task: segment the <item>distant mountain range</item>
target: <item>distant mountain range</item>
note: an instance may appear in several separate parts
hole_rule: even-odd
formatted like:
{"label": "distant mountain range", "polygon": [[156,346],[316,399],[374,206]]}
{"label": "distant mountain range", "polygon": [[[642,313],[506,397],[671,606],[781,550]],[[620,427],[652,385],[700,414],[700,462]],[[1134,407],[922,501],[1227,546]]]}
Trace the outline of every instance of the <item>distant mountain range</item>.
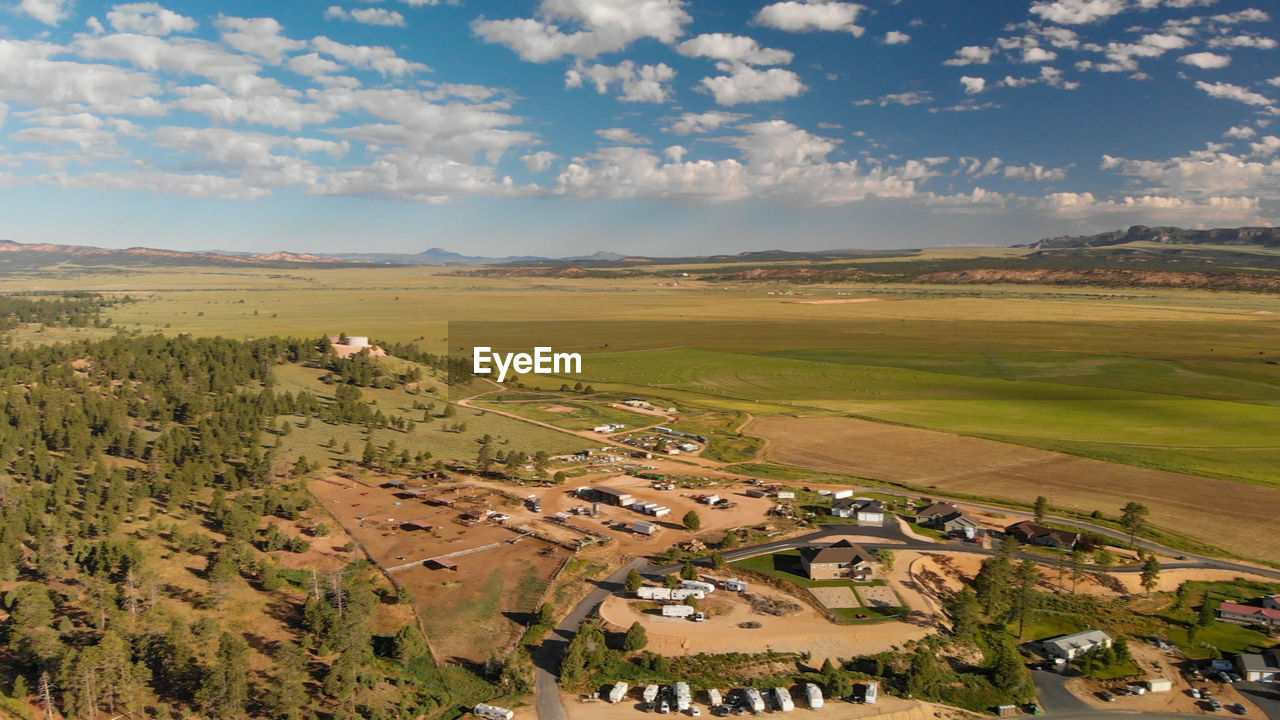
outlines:
{"label": "distant mountain range", "polygon": [[1109,246],[1142,242],[1170,245],[1203,245],[1280,247],[1280,228],[1266,227],[1247,227],[1200,230],[1169,227],[1133,226],[1129,229],[1084,236],[1063,236],[1043,239],[1034,243],[1013,246],[1038,250],[1067,249]]}
{"label": "distant mountain range", "polygon": [[[606,252],[559,258],[536,256],[487,257],[466,255],[434,247],[420,253],[252,253],[221,251],[190,252],[138,247],[123,249],[54,244],[25,244],[0,239],[0,274],[54,267],[160,267],[207,266],[283,268],[312,267],[423,266],[505,266],[515,272],[542,268],[556,271],[617,268],[632,268],[643,273],[644,266],[706,264],[735,265],[816,264],[872,258],[898,258],[906,262],[932,262],[919,257],[921,250],[866,251],[856,250],[804,251],[774,250],[686,257],[645,257]],[[1230,267],[1247,248],[1280,248],[1280,228],[1251,227],[1198,230],[1169,227],[1137,227],[1094,235],[1053,237],[1014,247],[1032,250],[1021,262],[1084,260],[1093,264],[1195,261],[1213,266]],[[992,262],[976,257],[963,261],[967,266]],[[1016,258],[1001,260],[1001,264],[1018,263]]]}

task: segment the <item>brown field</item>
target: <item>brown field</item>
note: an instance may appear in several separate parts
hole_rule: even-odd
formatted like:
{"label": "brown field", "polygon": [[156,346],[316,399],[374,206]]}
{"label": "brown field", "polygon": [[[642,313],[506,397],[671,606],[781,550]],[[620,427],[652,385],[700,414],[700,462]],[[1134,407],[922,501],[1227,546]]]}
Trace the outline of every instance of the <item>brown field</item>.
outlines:
{"label": "brown field", "polygon": [[[458,499],[455,508],[430,506],[417,499],[399,497],[391,490],[345,481],[312,480],[308,486],[331,514],[343,525],[381,567],[389,568],[433,557],[502,542],[502,546],[455,558],[458,570],[435,569],[419,566],[392,573],[395,580],[412,592],[413,602],[424,624],[433,653],[441,662],[483,662],[494,656],[503,657],[523,629],[518,621],[524,614],[534,612],[549,579],[569,553],[557,545],[524,536],[507,527],[491,523],[464,525],[456,520],[464,511],[487,508],[512,514],[519,504],[484,487],[468,486],[448,492],[454,484],[434,484],[425,488],[432,494]],[[430,530],[405,530],[402,522],[419,519],[435,526]]]}
{"label": "brown field", "polygon": [[1150,523],[1247,557],[1280,560],[1280,535],[1262,531],[1275,525],[1275,508],[1280,506],[1280,489],[1104,462],[988,440],[848,418],[763,417],[752,421],[747,432],[766,439],[769,459],[784,463],[971,495],[1030,503],[1039,495],[1047,496],[1053,506],[1088,512],[1099,510],[1114,518],[1125,503],[1135,500],[1151,508]]}

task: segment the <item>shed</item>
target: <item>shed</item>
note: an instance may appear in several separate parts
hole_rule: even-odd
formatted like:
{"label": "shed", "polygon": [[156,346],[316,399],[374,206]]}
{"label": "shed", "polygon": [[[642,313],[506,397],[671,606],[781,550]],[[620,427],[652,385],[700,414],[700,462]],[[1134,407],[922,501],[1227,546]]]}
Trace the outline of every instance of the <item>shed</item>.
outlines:
{"label": "shed", "polygon": [[444,569],[456,571],[458,570],[457,564],[449,558],[438,557],[425,560],[423,564],[432,569]]}
{"label": "shed", "polygon": [[386,482],[382,483],[380,487],[389,489],[390,488],[396,488],[398,489],[407,487],[405,481],[395,480],[391,480]]}
{"label": "shed", "polygon": [[407,530],[419,530],[428,531],[432,530],[434,526],[425,520],[413,520],[402,523],[402,527]]}
{"label": "shed", "polygon": [[639,521],[631,523],[631,528],[633,532],[646,535],[653,535],[657,533],[660,528],[660,526],[654,523]]}
{"label": "shed", "polygon": [[745,491],[745,494],[749,497],[758,498],[762,498],[767,497],[769,493],[762,489],[754,488],[750,488]]}

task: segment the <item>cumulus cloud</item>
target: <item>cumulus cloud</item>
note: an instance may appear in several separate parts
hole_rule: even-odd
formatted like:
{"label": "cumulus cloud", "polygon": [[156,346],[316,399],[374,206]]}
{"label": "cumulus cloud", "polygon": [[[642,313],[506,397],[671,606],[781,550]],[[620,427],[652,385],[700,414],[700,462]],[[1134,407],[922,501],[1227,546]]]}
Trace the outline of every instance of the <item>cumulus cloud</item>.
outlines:
{"label": "cumulus cloud", "polygon": [[965,46],[956,51],[956,57],[948,60],[944,62],[945,65],[956,66],[962,66],[974,64],[985,64],[989,63],[994,53],[994,49],[989,47],[979,46]]}
{"label": "cumulus cloud", "polygon": [[1227,67],[1231,62],[1231,57],[1227,55],[1217,54],[1209,52],[1199,52],[1185,55],[1179,57],[1179,62],[1185,64],[1194,66],[1203,69],[1219,69]]}
{"label": "cumulus cloud", "polygon": [[1235,139],[1248,139],[1253,138],[1256,134],[1256,130],[1247,126],[1233,126],[1224,133],[1224,137]]}
{"label": "cumulus cloud", "polygon": [[761,70],[742,64],[722,64],[718,67],[729,75],[702,78],[701,83],[713,96],[717,104],[728,106],[744,103],[775,101],[801,95],[807,88],[796,73],[788,70],[777,68]]}
{"label": "cumulus cloud", "polygon": [[670,82],[676,77],[676,71],[664,63],[637,66],[633,61],[627,60],[616,66],[608,66],[599,64],[585,65],[580,61],[566,72],[566,87],[573,88],[581,87],[586,79],[593,82],[599,94],[606,94],[611,84],[618,83],[622,91],[618,99],[627,102],[666,102],[671,94]]}
{"label": "cumulus cloud", "polygon": [[983,92],[986,88],[986,79],[981,77],[963,76],[959,79],[966,94],[975,94]]}
{"label": "cumulus cloud", "polygon": [[1256,106],[1268,107],[1272,105],[1272,100],[1258,93],[1251,91],[1244,87],[1226,82],[1218,82],[1210,83],[1198,80],[1194,85],[1212,97],[1232,100],[1246,104]]}
{"label": "cumulus cloud", "polygon": [[1275,39],[1256,35],[1236,35],[1212,38],[1208,43],[1210,47],[1217,48],[1231,47],[1270,50],[1280,45]]}
{"label": "cumulus cloud", "polygon": [[1150,33],[1142,35],[1135,43],[1110,42],[1105,46],[1090,45],[1086,48],[1104,53],[1108,62],[1096,63],[1087,59],[1076,63],[1077,70],[1093,69],[1102,72],[1133,72],[1138,70],[1138,61],[1134,58],[1152,58],[1159,57],[1169,51],[1185,48],[1190,44],[1189,40],[1181,35],[1170,33]]}
{"label": "cumulus cloud", "polygon": [[312,46],[318,51],[352,67],[373,70],[384,76],[402,76],[408,73],[430,70],[427,66],[420,63],[412,62],[399,57],[392,49],[380,46],[361,46],[344,44],[322,36],[312,39]]}
{"label": "cumulus cloud", "polygon": [[705,201],[728,201],[752,196],[805,205],[827,205],[855,202],[872,198],[909,198],[916,195],[918,184],[938,175],[935,165],[944,159],[911,160],[894,167],[876,163],[831,161],[828,156],[839,146],[835,140],[815,135],[784,121],[777,120],[742,125],[742,135],[731,143],[741,155],[723,160],[685,160],[683,149],[664,153],[666,160],[647,148],[627,147],[604,148],[588,156],[573,159],[559,174],[556,192],[581,198],[622,198],[637,197],[695,199]]}
{"label": "cumulus cloud", "polygon": [[1061,168],[1048,168],[1034,163],[1025,166],[1009,165],[1004,167],[1003,174],[1005,178],[1022,180],[1032,182],[1056,182],[1066,179],[1066,170]]}
{"label": "cumulus cloud", "polygon": [[825,0],[810,0],[806,2],[788,0],[767,5],[756,14],[756,22],[762,25],[792,32],[801,32],[818,30],[848,32],[858,38],[865,32],[865,28],[855,24],[858,16],[864,7],[854,3]]}
{"label": "cumulus cloud", "polygon": [[651,141],[641,136],[626,128],[615,127],[611,128],[599,129],[595,131],[598,136],[613,143],[635,145],[642,145],[651,144]]}
{"label": "cumulus cloud", "polygon": [[1076,90],[1079,86],[1079,82],[1065,80],[1062,71],[1056,68],[1048,66],[1041,66],[1039,76],[1021,77],[1007,76],[997,84],[1001,86],[1016,88],[1037,84],[1043,84],[1053,87],[1066,90]]}
{"label": "cumulus cloud", "polygon": [[22,0],[16,8],[21,12],[26,14],[47,25],[56,25],[70,16],[71,0]]}
{"label": "cumulus cloud", "polygon": [[1125,10],[1127,5],[1126,0],[1055,0],[1051,2],[1037,2],[1032,5],[1030,12],[1048,22],[1071,25],[1092,23],[1109,18]]}
{"label": "cumulus cloud", "polygon": [[[692,20],[680,0],[542,0],[536,17],[498,20],[478,19],[472,24],[473,33],[487,42],[508,46],[526,61],[543,62],[570,55],[591,59],[602,53],[621,50],[634,41],[643,38],[653,38],[665,43],[672,43],[683,34],[683,27]],[[575,29],[569,33],[562,30],[561,22]]]}
{"label": "cumulus cloud", "polygon": [[526,167],[530,173],[540,173],[549,170],[553,164],[561,156],[549,151],[539,151],[537,152],[521,156],[521,160],[525,163]]}
{"label": "cumulus cloud", "polygon": [[1110,170],[1147,182],[1154,191],[1178,197],[1198,199],[1217,197],[1261,197],[1271,199],[1280,198],[1280,160],[1251,160],[1243,156],[1211,148],[1161,160],[1140,160],[1104,155],[1101,164],[1101,170]]}
{"label": "cumulus cloud", "polygon": [[167,35],[174,32],[187,32],[197,28],[197,22],[193,19],[171,11],[154,2],[142,2],[117,5],[106,14],[107,21],[117,32],[136,33],[150,35]]}
{"label": "cumulus cloud", "polygon": [[254,18],[245,18],[220,15],[214,20],[221,33],[222,40],[234,49],[256,56],[272,64],[280,64],[285,55],[305,47],[307,43],[286,37],[282,33],[283,28],[277,20],[268,17]]}
{"label": "cumulus cloud", "polygon": [[898,31],[888,31],[883,38],[883,43],[887,45],[895,45],[906,44],[910,42],[911,36],[906,33]]}
{"label": "cumulus cloud", "polygon": [[706,133],[730,126],[748,116],[742,114],[719,111],[710,111],[702,113],[685,113],[667,129],[671,133],[682,136],[697,133]]}
{"label": "cumulus cloud", "polygon": [[383,8],[368,8],[348,10],[339,6],[329,6],[324,14],[325,18],[349,21],[376,26],[393,26],[402,27],[406,26],[406,19],[401,13]]}
{"label": "cumulus cloud", "polygon": [[776,65],[790,63],[794,56],[790,51],[770,48],[762,48],[754,38],[724,33],[710,33],[696,36],[677,45],[676,49],[680,54],[691,57],[707,57],[722,61],[762,65]]}

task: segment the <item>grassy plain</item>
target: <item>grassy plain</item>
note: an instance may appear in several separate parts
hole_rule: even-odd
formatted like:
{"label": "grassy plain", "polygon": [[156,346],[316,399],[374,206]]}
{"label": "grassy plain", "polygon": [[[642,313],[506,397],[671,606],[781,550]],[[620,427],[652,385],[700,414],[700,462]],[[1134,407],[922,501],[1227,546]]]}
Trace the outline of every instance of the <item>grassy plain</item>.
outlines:
{"label": "grassy plain", "polygon": [[[656,277],[472,277],[437,268],[303,269],[289,270],[184,269],[82,273],[0,279],[0,289],[85,289],[126,293],[142,300],[111,310],[112,320],[127,330],[244,336],[315,336],[342,331],[455,351],[476,339],[506,349],[544,345],[585,354],[583,378],[601,391],[635,392],[685,406],[768,415],[854,416],[1171,471],[1274,487],[1280,447],[1280,296],[1188,290],[999,286],[816,285],[748,284],[680,278],[678,287],[660,287]],[[1026,502],[1043,490],[1038,477],[1007,478],[1001,491]],[[424,439],[450,447],[446,432],[420,427]],[[878,298],[860,303],[802,304],[814,300]],[[1163,518],[1177,527],[1207,513]],[[475,452],[464,441],[449,450],[462,458]],[[566,378],[545,378],[534,384],[556,389]],[[733,460],[749,461],[753,446],[736,450]],[[914,461],[902,451],[896,461],[909,472]]]}

